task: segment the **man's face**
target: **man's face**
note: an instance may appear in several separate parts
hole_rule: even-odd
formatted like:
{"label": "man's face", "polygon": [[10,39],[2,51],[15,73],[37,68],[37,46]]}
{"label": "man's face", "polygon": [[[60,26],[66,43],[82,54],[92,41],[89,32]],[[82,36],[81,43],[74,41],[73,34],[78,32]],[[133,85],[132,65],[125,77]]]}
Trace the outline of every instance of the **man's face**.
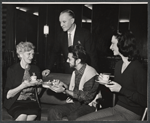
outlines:
{"label": "man's face", "polygon": [[73,57],[73,54],[72,53],[68,53],[68,55],[67,64],[68,62],[71,68],[75,68],[76,66],[76,61]]}
{"label": "man's face", "polygon": [[62,14],[61,14],[59,18],[60,24],[61,28],[62,26],[63,31],[69,31],[69,28],[70,30],[74,22],[74,18],[71,17],[71,15],[70,17],[68,13],[64,13]]}

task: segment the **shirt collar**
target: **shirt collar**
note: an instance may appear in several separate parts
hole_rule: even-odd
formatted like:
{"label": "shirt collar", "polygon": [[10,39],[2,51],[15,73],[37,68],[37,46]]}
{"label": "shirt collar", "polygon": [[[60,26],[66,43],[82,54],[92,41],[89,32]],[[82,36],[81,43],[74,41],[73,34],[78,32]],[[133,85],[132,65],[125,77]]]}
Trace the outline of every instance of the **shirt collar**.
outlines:
{"label": "shirt collar", "polygon": [[74,35],[76,27],[76,23],[74,27],[74,29],[70,32],[66,32],[69,34]]}
{"label": "shirt collar", "polygon": [[76,71],[74,72],[82,75],[83,74],[86,67],[86,64],[82,64],[84,65],[78,70],[74,70]]}
{"label": "shirt collar", "polygon": [[24,69],[27,70],[29,71],[30,70],[30,66],[29,64],[27,68]]}

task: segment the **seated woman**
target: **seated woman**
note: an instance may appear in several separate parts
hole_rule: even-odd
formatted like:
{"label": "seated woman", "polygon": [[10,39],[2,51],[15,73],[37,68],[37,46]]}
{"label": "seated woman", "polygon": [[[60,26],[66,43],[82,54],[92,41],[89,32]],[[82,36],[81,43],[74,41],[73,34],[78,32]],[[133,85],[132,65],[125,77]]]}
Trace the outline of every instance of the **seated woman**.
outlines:
{"label": "seated woman", "polygon": [[115,74],[114,72],[115,77],[114,80],[107,84],[104,85],[109,88],[112,92],[116,92],[118,99],[116,105],[113,107],[108,108],[100,110],[96,112],[88,114],[77,119],[77,121],[103,121],[116,120],[120,121],[133,120],[140,120],[145,108],[147,105],[147,79],[146,72],[141,64],[136,58],[137,54],[135,44],[136,41],[134,36],[133,36],[132,32],[128,31],[127,32],[120,34],[122,33],[116,33],[112,36],[110,49],[112,50],[114,55],[118,55],[121,57],[121,61],[117,62],[116,66],[115,67]]}
{"label": "seated woman", "polygon": [[[5,98],[4,101],[4,106],[7,110],[10,115],[17,121],[32,121],[36,119],[40,112],[40,107],[38,97],[37,93],[38,94],[39,94],[41,90],[40,85],[42,81],[40,78],[41,78],[41,74],[39,69],[38,67],[34,65],[30,65],[30,64],[32,61],[34,54],[34,47],[32,43],[28,42],[21,42],[16,46],[16,50],[19,58],[20,58],[20,62],[15,64],[8,68],[7,75],[6,85],[4,91]],[[31,75],[35,74],[34,75],[34,76]]]}

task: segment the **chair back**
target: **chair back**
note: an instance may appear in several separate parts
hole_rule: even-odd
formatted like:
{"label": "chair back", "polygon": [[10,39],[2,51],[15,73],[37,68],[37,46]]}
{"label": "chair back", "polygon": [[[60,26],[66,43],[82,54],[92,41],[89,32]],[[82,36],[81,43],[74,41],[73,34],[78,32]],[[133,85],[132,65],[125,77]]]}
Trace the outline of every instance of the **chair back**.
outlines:
{"label": "chair back", "polygon": [[141,121],[144,121],[145,117],[146,117],[147,111],[148,108],[146,107],[143,114]]}

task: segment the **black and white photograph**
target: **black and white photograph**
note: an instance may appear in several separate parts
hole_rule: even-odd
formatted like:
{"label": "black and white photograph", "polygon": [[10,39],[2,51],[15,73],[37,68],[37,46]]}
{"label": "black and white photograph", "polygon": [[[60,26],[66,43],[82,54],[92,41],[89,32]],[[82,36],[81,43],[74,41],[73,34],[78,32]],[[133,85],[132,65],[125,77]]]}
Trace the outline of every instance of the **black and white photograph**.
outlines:
{"label": "black and white photograph", "polygon": [[23,2],[1,2],[1,50],[2,60],[1,69],[1,120],[4,121],[148,121],[148,96],[149,86],[148,61],[149,56],[148,51],[148,38],[149,34],[148,29],[148,2],[73,2]]}

